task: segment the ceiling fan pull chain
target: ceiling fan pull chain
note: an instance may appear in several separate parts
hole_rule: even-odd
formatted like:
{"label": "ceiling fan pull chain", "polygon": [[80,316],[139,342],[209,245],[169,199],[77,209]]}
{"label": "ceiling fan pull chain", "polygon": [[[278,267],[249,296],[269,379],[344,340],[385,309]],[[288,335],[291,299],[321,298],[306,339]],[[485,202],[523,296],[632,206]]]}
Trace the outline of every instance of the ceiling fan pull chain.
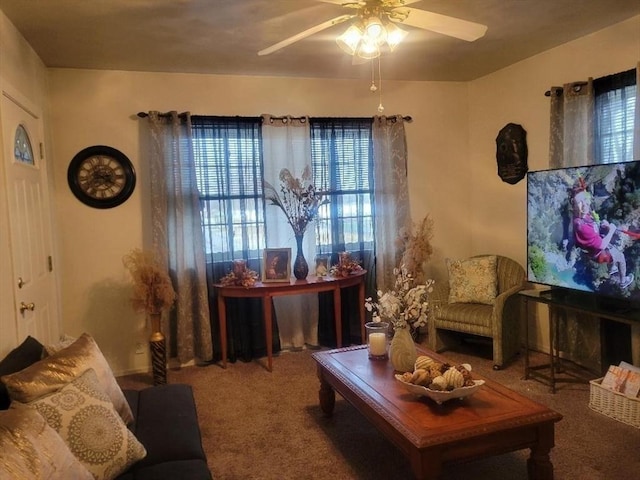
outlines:
{"label": "ceiling fan pull chain", "polygon": [[377,91],[378,88],[375,83],[375,75],[374,64],[372,60],[371,62],[371,82],[370,91],[373,92]]}
{"label": "ceiling fan pull chain", "polygon": [[378,72],[379,94],[379,101],[378,112],[381,113],[384,111],[384,107],[382,103],[382,88],[381,67],[381,56],[377,56],[378,64]]}

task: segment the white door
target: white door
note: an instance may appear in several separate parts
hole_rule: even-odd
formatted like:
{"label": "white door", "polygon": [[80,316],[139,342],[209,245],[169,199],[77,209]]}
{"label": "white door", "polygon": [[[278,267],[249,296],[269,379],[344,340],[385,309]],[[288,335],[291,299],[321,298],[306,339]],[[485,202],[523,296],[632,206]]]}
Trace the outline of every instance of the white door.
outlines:
{"label": "white door", "polygon": [[43,344],[55,342],[60,333],[57,297],[57,287],[53,268],[55,264],[53,256],[52,225],[47,183],[47,170],[44,155],[42,118],[36,110],[14,92],[2,91],[2,114],[3,154],[6,198],[9,212],[9,233],[13,279],[13,300],[15,312],[16,345],[28,335],[35,337]]}

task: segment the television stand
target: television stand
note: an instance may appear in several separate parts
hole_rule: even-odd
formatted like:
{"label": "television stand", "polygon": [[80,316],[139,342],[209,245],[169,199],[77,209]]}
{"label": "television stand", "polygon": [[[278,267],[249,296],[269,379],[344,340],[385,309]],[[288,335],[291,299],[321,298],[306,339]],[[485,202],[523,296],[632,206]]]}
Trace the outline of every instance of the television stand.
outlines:
{"label": "television stand", "polygon": [[524,379],[532,378],[548,384],[553,394],[556,390],[556,384],[562,382],[582,383],[588,381],[583,372],[577,372],[566,367],[562,362],[558,345],[559,331],[559,325],[558,318],[561,314],[566,316],[567,312],[573,312],[589,316],[583,321],[588,321],[595,317],[629,325],[631,330],[631,360],[634,365],[640,366],[640,310],[631,308],[621,310],[608,308],[593,299],[589,301],[586,296],[553,289],[540,290],[536,289],[518,291],[522,301],[522,318],[528,319],[529,302],[544,304],[554,308],[549,308],[549,364],[531,365],[529,361],[530,346],[528,325],[525,325],[525,366]]}

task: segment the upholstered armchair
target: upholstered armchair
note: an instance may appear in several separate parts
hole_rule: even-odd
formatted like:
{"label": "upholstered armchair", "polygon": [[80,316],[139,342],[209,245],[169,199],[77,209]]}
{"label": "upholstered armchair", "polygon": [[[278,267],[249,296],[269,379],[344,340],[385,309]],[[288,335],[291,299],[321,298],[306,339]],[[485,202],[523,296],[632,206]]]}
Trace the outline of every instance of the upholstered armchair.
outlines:
{"label": "upholstered armchair", "polygon": [[428,323],[428,338],[430,349],[439,352],[451,347],[454,339],[450,332],[458,332],[492,338],[494,369],[499,369],[520,350],[520,325],[518,299],[514,294],[524,287],[525,273],[523,267],[513,260],[504,256],[488,255],[480,255],[461,261],[447,260],[448,279],[435,284],[434,289],[430,296],[430,317]]}

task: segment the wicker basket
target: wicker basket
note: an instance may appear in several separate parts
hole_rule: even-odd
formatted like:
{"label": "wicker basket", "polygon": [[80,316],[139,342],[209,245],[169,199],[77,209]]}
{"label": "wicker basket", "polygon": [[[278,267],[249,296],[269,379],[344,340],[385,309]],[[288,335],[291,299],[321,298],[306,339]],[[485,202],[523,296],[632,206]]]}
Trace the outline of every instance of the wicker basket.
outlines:
{"label": "wicker basket", "polygon": [[640,399],[626,396],[619,392],[616,392],[601,386],[602,378],[590,380],[590,394],[589,407],[593,410],[627,424],[640,429]]}

